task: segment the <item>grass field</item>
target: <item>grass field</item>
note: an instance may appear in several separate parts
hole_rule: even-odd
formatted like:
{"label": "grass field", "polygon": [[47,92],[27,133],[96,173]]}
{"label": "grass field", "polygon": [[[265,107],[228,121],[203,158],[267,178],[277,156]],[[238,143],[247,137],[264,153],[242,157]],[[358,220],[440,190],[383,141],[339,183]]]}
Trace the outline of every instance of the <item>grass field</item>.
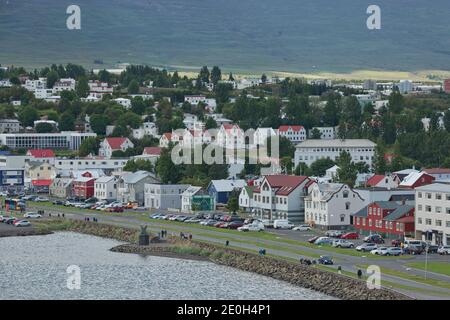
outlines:
{"label": "grass field", "polygon": [[[442,274],[449,276],[450,276],[450,262],[428,262],[427,266],[427,270],[431,272]],[[425,270],[425,262],[419,262],[415,263],[408,263],[407,266],[417,269]]]}

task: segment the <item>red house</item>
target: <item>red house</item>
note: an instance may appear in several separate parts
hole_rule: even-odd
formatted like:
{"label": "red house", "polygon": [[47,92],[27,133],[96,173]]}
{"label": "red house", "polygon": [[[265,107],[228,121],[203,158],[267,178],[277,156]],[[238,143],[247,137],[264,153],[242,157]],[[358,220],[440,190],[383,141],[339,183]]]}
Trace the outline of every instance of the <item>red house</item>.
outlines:
{"label": "red house", "polygon": [[73,190],[73,196],[77,198],[86,199],[88,199],[94,196],[94,190],[95,180],[89,172],[85,172],[82,176],[77,178],[73,180],[72,186]]}
{"label": "red house", "polygon": [[402,188],[414,189],[421,186],[431,184],[435,179],[435,177],[431,176],[431,175],[424,172],[412,172],[406,176],[400,184],[399,187]]}
{"label": "red house", "polygon": [[400,238],[408,235],[413,236],[415,231],[414,222],[414,215],[415,207],[411,205],[407,205],[403,203],[399,203],[392,201],[378,201],[370,204],[353,215],[353,226],[362,234],[376,233],[388,238]]}

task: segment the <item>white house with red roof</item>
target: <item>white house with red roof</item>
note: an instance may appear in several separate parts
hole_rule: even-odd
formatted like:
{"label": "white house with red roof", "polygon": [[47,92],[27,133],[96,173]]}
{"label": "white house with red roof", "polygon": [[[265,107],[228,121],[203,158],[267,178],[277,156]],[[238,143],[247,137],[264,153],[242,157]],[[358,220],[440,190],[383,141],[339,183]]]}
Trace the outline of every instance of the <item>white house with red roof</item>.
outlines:
{"label": "white house with red roof", "polygon": [[255,214],[260,218],[273,220],[278,219],[287,219],[292,222],[299,223],[304,221],[304,197],[307,196],[307,186],[310,180],[307,176],[273,175],[268,175],[263,177],[261,183],[253,191],[253,205]]}
{"label": "white house with red roof", "polygon": [[108,137],[103,140],[100,144],[99,152],[99,156],[101,156],[107,158],[111,158],[113,152],[116,151],[125,151],[129,148],[133,148],[134,144],[127,138],[121,137]]}
{"label": "white house with red roof", "polygon": [[54,164],[55,158],[56,156],[53,150],[49,149],[29,149],[26,154],[28,156],[32,158],[32,160],[45,163]]}
{"label": "white house with red roof", "polygon": [[366,185],[368,187],[377,187],[389,189],[393,189],[398,187],[401,182],[400,178],[396,175],[395,174],[393,175],[390,174],[386,175],[374,175],[367,180]]}
{"label": "white house with red roof", "polygon": [[278,128],[278,134],[281,136],[285,137],[291,141],[293,143],[298,143],[302,141],[306,140],[307,136],[306,134],[306,130],[303,126],[299,125],[283,125]]}

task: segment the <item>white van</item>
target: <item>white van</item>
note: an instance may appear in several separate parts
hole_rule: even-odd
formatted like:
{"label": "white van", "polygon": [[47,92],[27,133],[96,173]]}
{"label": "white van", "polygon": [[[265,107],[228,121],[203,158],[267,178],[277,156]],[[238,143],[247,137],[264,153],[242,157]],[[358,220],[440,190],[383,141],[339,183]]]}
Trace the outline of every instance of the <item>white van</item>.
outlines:
{"label": "white van", "polygon": [[404,243],[404,247],[407,248],[410,246],[419,247],[425,247],[426,245],[427,244],[423,241],[419,240],[405,240]]}
{"label": "white van", "polygon": [[279,220],[274,220],[274,222],[273,224],[275,229],[291,229],[295,226],[287,220],[281,219],[277,219]]}

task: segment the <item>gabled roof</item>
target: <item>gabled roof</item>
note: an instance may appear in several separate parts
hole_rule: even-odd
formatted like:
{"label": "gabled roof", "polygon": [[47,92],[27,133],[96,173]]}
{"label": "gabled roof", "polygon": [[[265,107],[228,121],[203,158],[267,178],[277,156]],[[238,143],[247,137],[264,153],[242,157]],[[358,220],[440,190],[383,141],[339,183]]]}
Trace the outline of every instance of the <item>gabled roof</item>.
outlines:
{"label": "gabled roof", "polygon": [[115,179],[115,177],[113,176],[103,176],[96,179],[96,183],[107,183]]}
{"label": "gabled roof", "polygon": [[375,175],[373,176],[369,179],[367,181],[367,185],[370,186],[375,186],[386,177],[383,175]]}
{"label": "gabled roof", "polygon": [[289,130],[290,127],[292,129],[292,131],[297,132],[303,129],[304,127],[300,125],[284,125],[280,126],[278,130],[281,132],[285,132]]}
{"label": "gabled roof", "polygon": [[[400,184],[400,186],[407,187],[411,187],[420,179],[425,175],[426,175],[430,176],[426,173],[424,172],[412,172],[406,176]],[[433,179],[435,178],[431,176],[429,177],[432,177]]]}
{"label": "gabled roof", "polygon": [[116,150],[121,149],[122,144],[128,140],[128,138],[120,137],[109,137],[104,140],[108,143],[112,150]]}
{"label": "gabled roof", "polygon": [[160,155],[161,153],[162,148],[158,147],[145,147],[143,151],[143,155]]}
{"label": "gabled roof", "polygon": [[[271,188],[279,189],[276,191],[276,195],[289,195],[293,191],[300,185],[307,180],[309,181],[309,177],[305,176],[301,176],[279,175],[265,175],[262,184],[266,181],[268,182]],[[253,189],[253,192],[260,193],[260,187]]]}
{"label": "gabled roof", "polygon": [[414,209],[414,206],[408,205],[398,205],[398,206],[395,210],[385,217],[384,216],[383,220],[390,221],[395,221],[401,218],[406,214],[413,209]]}
{"label": "gabled roof", "polygon": [[430,168],[426,169],[423,169],[422,172],[424,172],[428,174],[450,174],[450,169],[448,168]]}
{"label": "gabled roof", "polygon": [[244,188],[249,197],[252,198],[253,196],[253,190],[256,188],[253,186],[248,186],[244,187]]}
{"label": "gabled roof", "polygon": [[55,156],[55,154],[53,150],[49,149],[31,149],[29,150],[28,150],[27,154],[36,158],[54,158]]}
{"label": "gabled roof", "polygon": [[197,186],[189,186],[182,194],[182,196],[192,196],[199,192],[202,188]]}
{"label": "gabled roof", "polygon": [[211,180],[210,184],[212,184],[217,192],[230,192],[237,188],[238,189],[240,189],[246,186],[246,184],[245,180],[241,179],[231,179],[229,180],[223,179],[221,180]]}

